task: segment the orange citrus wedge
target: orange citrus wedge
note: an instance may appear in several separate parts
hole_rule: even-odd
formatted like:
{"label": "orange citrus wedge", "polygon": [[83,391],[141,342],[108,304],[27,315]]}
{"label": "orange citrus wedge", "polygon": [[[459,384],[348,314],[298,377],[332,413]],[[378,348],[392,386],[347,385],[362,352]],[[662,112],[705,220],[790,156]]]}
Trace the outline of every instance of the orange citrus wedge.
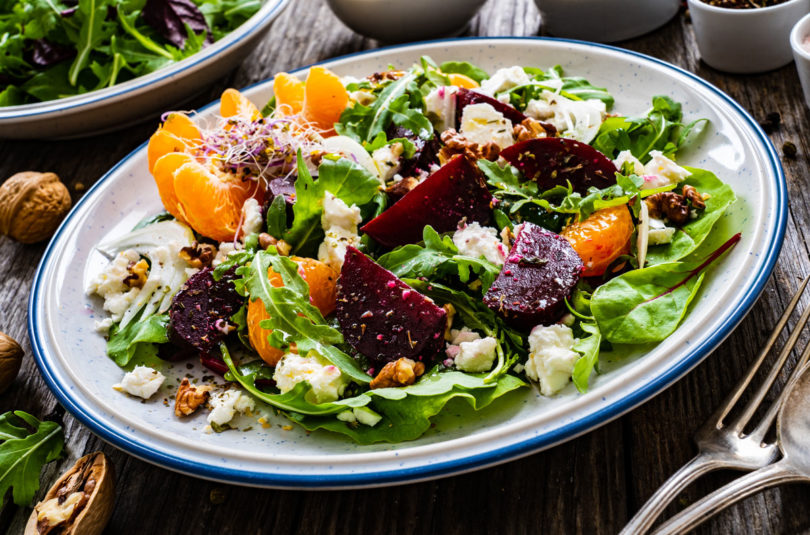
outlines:
{"label": "orange citrus wedge", "polygon": [[245,96],[235,89],[229,88],[224,91],[221,97],[220,104],[220,115],[225,118],[236,117],[253,121],[259,119],[261,116],[260,110]]}
{"label": "orange citrus wedge", "polygon": [[472,89],[480,87],[479,83],[473,79],[465,75],[458,73],[452,73],[447,75],[448,78],[451,84],[452,85],[469,89]]}
{"label": "orange citrus wedge", "polygon": [[305,94],[305,84],[296,77],[283,72],[275,75],[273,89],[276,100],[276,108],[281,115],[294,115],[300,113],[303,109]]}
{"label": "orange citrus wedge", "polygon": [[620,205],[599,210],[593,213],[583,221],[566,226],[560,234],[568,240],[582,259],[585,266],[584,277],[601,276],[615,259],[630,251],[630,240],[634,230],[634,224],[627,205]]}
{"label": "orange citrus wedge", "polygon": [[320,130],[322,134],[327,136],[334,134],[334,123],[338,121],[349,101],[349,97],[347,92],[338,76],[325,68],[316,66],[310,69],[305,86],[305,93],[302,112],[304,119]]}

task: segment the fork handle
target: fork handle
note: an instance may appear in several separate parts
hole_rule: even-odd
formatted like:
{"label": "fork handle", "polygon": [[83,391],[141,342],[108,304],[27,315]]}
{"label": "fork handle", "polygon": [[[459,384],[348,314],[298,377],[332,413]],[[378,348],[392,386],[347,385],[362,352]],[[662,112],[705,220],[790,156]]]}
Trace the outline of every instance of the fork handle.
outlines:
{"label": "fork handle", "polygon": [[718,512],[744,498],[770,487],[787,482],[807,481],[806,477],[799,474],[784,460],[764,467],[738,478],[696,502],[660,526],[652,535],[671,535],[684,533],[693,529]]}
{"label": "fork handle", "polygon": [[680,492],[696,479],[709,472],[723,467],[723,465],[709,456],[701,453],[696,456],[684,465],[667,480],[649,499],[622,530],[620,535],[640,535],[647,532],[655,521],[665,509]]}

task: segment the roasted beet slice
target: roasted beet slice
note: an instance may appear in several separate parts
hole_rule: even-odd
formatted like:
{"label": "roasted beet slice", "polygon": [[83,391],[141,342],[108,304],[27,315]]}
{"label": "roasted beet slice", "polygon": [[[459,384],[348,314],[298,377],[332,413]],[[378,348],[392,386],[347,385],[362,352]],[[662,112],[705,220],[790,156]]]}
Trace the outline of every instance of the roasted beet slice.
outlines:
{"label": "roasted beet slice", "polygon": [[456,122],[457,126],[461,124],[461,118],[465,107],[471,104],[485,103],[490,105],[497,111],[501,113],[515,125],[520,123],[527,118],[525,115],[512,106],[501,102],[496,99],[484,94],[464,88],[460,88],[456,95]]}
{"label": "roasted beet slice", "polygon": [[500,152],[500,156],[521,171],[526,178],[536,181],[542,189],[548,189],[558,185],[566,186],[569,180],[575,192],[585,193],[589,187],[605,188],[615,183],[615,174],[618,170],[609,158],[589,145],[568,138],[537,138],[515,144]]}
{"label": "roasted beet slice", "polygon": [[565,299],[570,295],[580,278],[583,268],[582,260],[565,238],[531,223],[524,223],[520,229],[502,271],[484,297],[485,304],[498,313],[514,326],[528,330],[536,325],[555,323],[565,311]]}
{"label": "roasted beet slice", "polygon": [[399,279],[394,274],[380,266],[353,247],[348,247],[337,286],[337,318],[346,341],[356,350],[378,366],[405,357],[428,363],[438,355],[444,346],[443,334],[446,324],[446,311]]}
{"label": "roasted beet slice", "polygon": [[429,224],[440,233],[455,230],[459,221],[466,217],[468,221],[476,221],[482,224],[487,224],[491,217],[491,205],[492,197],[478,169],[461,155],[455,157],[404,196],[380,215],[363,226],[361,230],[369,235],[382,245],[390,247],[421,241],[424,227]]}
{"label": "roasted beet slice", "polygon": [[235,276],[233,270],[227,273],[218,281],[214,281],[212,268],[204,268],[192,276],[175,296],[169,311],[169,338],[178,347],[193,349],[206,354],[219,354],[218,346],[232,328],[230,318],[242,306],[244,299],[237,293],[233,283]]}
{"label": "roasted beet slice", "polygon": [[403,138],[410,140],[414,145],[416,150],[412,158],[401,160],[401,165],[398,173],[404,177],[413,176],[419,176],[421,172],[428,171],[433,164],[438,164],[438,153],[441,147],[438,137],[434,132],[430,140],[426,140],[418,136],[408,129],[393,124],[387,131],[388,139]]}

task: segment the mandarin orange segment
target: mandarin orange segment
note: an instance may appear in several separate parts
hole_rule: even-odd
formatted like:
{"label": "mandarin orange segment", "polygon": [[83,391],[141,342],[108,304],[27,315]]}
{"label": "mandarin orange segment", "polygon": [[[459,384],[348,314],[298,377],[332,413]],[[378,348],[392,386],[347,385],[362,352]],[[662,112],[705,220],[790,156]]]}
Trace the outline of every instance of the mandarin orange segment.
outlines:
{"label": "mandarin orange segment", "polygon": [[187,147],[186,142],[171,132],[160,127],[150,138],[147,147],[148,169],[153,172],[156,161],[164,155],[175,152],[184,152]]}
{"label": "mandarin orange segment", "polygon": [[159,193],[162,202],[167,211],[177,219],[183,222],[187,222],[183,208],[180,204],[176,194],[174,184],[175,173],[182,165],[195,162],[189,154],[181,152],[171,152],[160,157],[156,161],[152,171]]}
{"label": "mandarin orange segment", "polygon": [[294,76],[283,72],[275,75],[273,89],[276,100],[276,108],[282,115],[292,115],[300,113],[303,109],[305,93],[305,84]]}
{"label": "mandarin orange segment", "polygon": [[184,140],[188,144],[196,144],[193,142],[198,142],[202,141],[202,134],[198,127],[190,117],[183,113],[175,112],[168,115],[162,126],[163,129],[173,134],[178,138]]}
{"label": "mandarin orange segment", "polygon": [[469,89],[474,89],[480,87],[479,83],[473,79],[465,75],[458,73],[452,73],[447,75],[448,78],[451,84],[452,85]]}
{"label": "mandarin orange segment", "polygon": [[179,167],[174,174],[174,191],[186,217],[187,222],[193,229],[207,237],[220,241],[232,241],[237,233],[241,219],[244,202],[255,193],[258,183],[251,181],[242,181],[232,176],[210,170],[195,160],[191,160]]}
{"label": "mandarin orange segment", "polygon": [[337,75],[322,67],[311,67],[306,82],[303,109],[303,118],[327,135],[334,133],[333,127],[346,107],[349,101],[349,96],[340,79]]}
{"label": "mandarin orange segment", "polygon": [[[284,354],[283,351],[270,345],[268,338],[273,330],[260,327],[260,322],[270,318],[261,299],[257,299],[249,303],[247,311],[247,321],[249,340],[252,347],[257,352],[264,362],[271,366],[275,366]],[[280,285],[273,283],[273,287]]]}
{"label": "mandarin orange segment", "polygon": [[220,115],[225,118],[233,117],[237,117],[253,121],[259,119],[261,116],[260,110],[245,96],[235,89],[229,88],[224,91],[221,97],[220,104]]}
{"label": "mandarin orange segment", "polygon": [[569,225],[562,230],[561,235],[567,239],[582,259],[585,266],[584,277],[603,275],[612,262],[620,256],[630,251],[630,240],[634,230],[634,224],[627,205],[620,205],[596,211],[583,221]]}

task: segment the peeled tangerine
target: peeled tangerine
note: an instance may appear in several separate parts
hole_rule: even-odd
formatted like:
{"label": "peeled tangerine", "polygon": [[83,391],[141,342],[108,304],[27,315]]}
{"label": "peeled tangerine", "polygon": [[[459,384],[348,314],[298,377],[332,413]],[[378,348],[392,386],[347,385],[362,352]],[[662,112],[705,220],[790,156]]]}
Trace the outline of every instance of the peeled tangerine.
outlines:
{"label": "peeled tangerine", "polygon": [[634,225],[628,208],[625,204],[596,211],[583,221],[569,225],[561,231],[561,235],[567,239],[582,259],[585,267],[583,276],[587,277],[603,275],[608,267],[620,256],[630,251],[630,240],[634,230]]}
{"label": "peeled tangerine", "polygon": [[[338,273],[326,264],[310,258],[292,257],[291,259],[299,265],[299,273],[310,286],[310,302],[325,316],[330,314],[334,311],[336,304],[336,286]],[[249,302],[247,313],[247,322],[250,342],[253,348],[268,365],[275,366],[285,352],[270,345],[268,338],[273,330],[260,327],[260,322],[270,318],[261,299],[257,299]],[[271,270],[268,273],[268,279],[272,286],[280,287],[284,284],[280,275]]]}

